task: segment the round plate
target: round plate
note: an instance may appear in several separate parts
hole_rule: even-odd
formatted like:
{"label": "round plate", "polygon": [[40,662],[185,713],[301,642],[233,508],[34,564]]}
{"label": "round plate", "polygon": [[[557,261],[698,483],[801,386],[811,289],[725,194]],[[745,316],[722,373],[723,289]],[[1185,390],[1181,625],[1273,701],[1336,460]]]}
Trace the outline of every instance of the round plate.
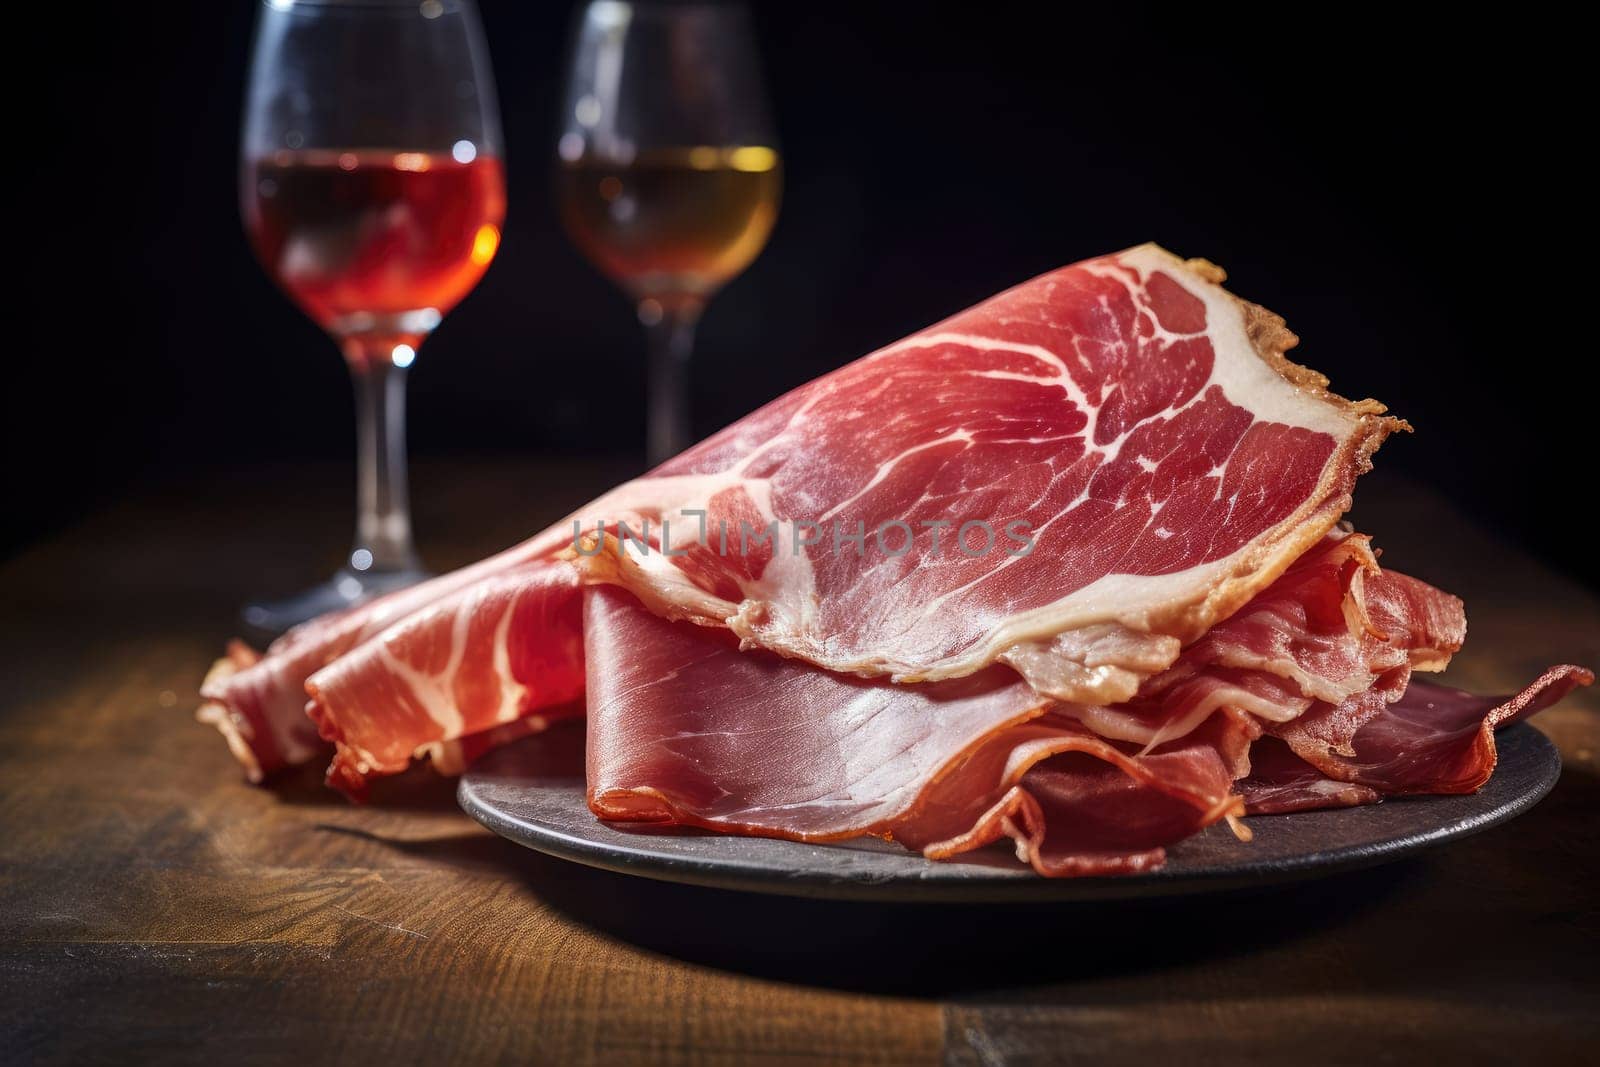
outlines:
{"label": "round plate", "polygon": [[1254,841],[1241,842],[1221,823],[1168,849],[1168,863],[1158,871],[1126,877],[1048,879],[1039,877],[998,844],[957,861],[931,861],[890,843],[869,839],[825,845],[718,834],[646,824],[609,824],[595,818],[586,805],[582,765],[582,723],[574,722],[493,752],[464,774],[457,793],[461,806],[475,819],[506,838],[548,854],[598,868],[667,881],[792,896],[886,900],[1099,900],[1182,894],[1252,886],[1375,865],[1484,830],[1528,810],[1548,793],[1560,775],[1560,757],[1552,743],[1530,725],[1516,725],[1498,734],[1499,764],[1488,785],[1473,795],[1396,799],[1370,806],[1250,818]]}

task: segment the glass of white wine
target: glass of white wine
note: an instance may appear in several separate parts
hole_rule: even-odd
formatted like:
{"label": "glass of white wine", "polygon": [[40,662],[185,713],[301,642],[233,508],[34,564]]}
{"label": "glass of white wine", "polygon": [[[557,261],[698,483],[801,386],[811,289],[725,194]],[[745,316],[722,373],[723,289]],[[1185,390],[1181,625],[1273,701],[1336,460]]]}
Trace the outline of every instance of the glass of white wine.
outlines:
{"label": "glass of white wine", "polygon": [[781,164],[746,8],[732,3],[674,3],[661,0],[594,0],[583,9],[576,30],[557,150],[557,193],[563,222],[580,251],[633,298],[649,338],[647,440],[652,467],[691,444],[685,383],[695,327],[709,297],[748,266],[764,246],[776,218],[781,190]]}

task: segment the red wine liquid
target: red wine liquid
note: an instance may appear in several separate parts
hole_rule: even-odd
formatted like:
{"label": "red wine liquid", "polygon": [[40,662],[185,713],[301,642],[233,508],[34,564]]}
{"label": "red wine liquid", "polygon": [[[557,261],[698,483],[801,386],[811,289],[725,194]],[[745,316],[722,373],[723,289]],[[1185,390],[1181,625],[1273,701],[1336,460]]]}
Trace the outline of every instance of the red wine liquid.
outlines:
{"label": "red wine liquid", "polygon": [[349,338],[370,335],[399,338],[420,336],[474,287],[497,251],[505,209],[503,173],[499,160],[481,156],[464,163],[444,154],[368,150],[346,151],[281,152],[248,165],[244,202],[248,229],[257,253],[270,274],[314,320],[334,334]]}

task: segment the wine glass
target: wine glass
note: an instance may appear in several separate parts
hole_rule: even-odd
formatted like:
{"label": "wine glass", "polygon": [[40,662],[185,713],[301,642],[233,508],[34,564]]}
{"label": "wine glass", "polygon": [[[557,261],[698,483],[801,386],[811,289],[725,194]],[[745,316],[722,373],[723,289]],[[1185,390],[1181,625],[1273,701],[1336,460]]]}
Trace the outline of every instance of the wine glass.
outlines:
{"label": "wine glass", "polygon": [[293,301],[340,344],[358,395],[358,515],[354,543],[346,564],[329,582],[283,601],[248,605],[245,621],[273,631],[425,577],[413,547],[406,477],[403,381],[423,340],[480,279],[497,250],[506,205],[498,118],[487,54],[471,0],[264,0],[257,26],[241,140],[241,202],[246,227],[261,264]]}
{"label": "wine glass", "polygon": [[776,218],[781,186],[780,160],[746,10],[738,4],[620,0],[593,0],[583,10],[576,29],[557,152],[557,194],[565,226],[581,252],[633,298],[649,339],[647,433],[652,467],[691,444],[684,382],[696,323],[709,297],[747,267],[764,246]]}

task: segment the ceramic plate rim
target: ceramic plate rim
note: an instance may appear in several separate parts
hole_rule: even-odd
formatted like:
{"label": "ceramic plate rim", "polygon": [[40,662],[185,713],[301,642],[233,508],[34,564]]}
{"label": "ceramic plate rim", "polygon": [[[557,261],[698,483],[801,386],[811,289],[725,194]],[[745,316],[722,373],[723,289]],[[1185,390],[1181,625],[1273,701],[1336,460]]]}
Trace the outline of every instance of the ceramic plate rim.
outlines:
{"label": "ceramic plate rim", "polygon": [[[949,864],[923,860],[892,845],[866,848],[704,834],[678,835],[616,828],[589,817],[594,833],[584,834],[516,814],[494,799],[493,756],[466,771],[458,786],[458,802],[470,816],[504,838],[547,855],[616,873],[710,888],[814,898],[937,901],[1099,900],[1178,895],[1262,886],[1374,866],[1495,827],[1529,810],[1549,793],[1561,773],[1560,755],[1551,741],[1532,726],[1520,723],[1497,734],[1500,757],[1496,773],[1478,794],[1398,799],[1357,811],[1414,813],[1421,804],[1458,814],[1418,828],[1413,820],[1390,838],[1358,845],[1309,850],[1242,863],[1188,865],[1179,856],[1158,871],[1123,877],[1044,879],[1022,868],[967,865],[956,875]],[[838,857],[840,866],[825,873],[815,869],[785,870],[754,863],[732,853],[718,858],[716,844],[694,856],[661,841],[750,842],[739,850],[825,849],[866,857],[857,862]],[[570,787],[576,804],[582,805],[581,783],[564,778],[552,791],[562,794]],[[1268,820],[1297,819],[1331,812],[1253,817],[1251,824],[1261,829]],[[870,857],[892,856],[884,865]]]}

